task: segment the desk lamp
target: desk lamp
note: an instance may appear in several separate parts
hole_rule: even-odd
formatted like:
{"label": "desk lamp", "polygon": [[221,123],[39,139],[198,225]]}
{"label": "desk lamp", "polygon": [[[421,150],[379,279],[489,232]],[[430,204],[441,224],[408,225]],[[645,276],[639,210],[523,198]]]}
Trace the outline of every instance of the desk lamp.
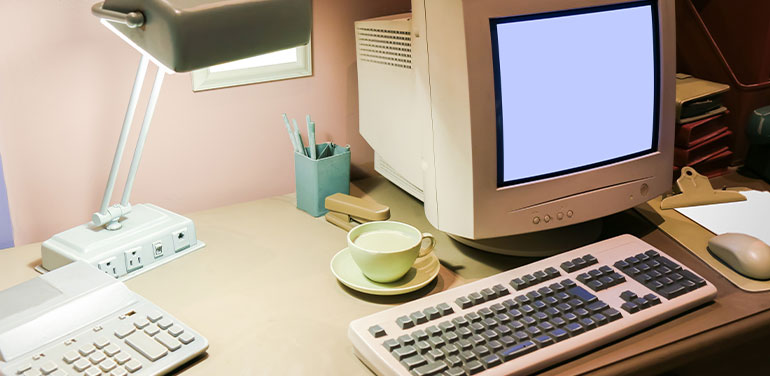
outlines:
{"label": "desk lamp", "polygon": [[[193,222],[189,219],[151,204],[130,205],[129,199],[141,156],[164,76],[168,73],[182,73],[309,43],[311,23],[311,0],[108,0],[93,5],[92,13],[101,19],[101,23],[142,54],[139,64],[102,202],[98,212],[94,213],[90,222],[57,234],[42,244],[42,268],[52,270],[76,260],[84,260],[116,278],[126,279],[205,246],[197,237]],[[158,67],[120,203],[110,206],[111,196],[148,64],[150,60]]]}

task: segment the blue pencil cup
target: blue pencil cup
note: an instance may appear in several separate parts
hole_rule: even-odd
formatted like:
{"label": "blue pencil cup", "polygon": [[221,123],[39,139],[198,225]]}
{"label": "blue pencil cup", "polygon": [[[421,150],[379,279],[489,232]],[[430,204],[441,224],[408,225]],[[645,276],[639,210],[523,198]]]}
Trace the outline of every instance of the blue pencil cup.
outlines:
{"label": "blue pencil cup", "polygon": [[327,212],[324,201],[326,197],[335,193],[349,194],[350,172],[350,148],[332,144],[315,145],[317,151],[318,159],[314,160],[304,155],[298,153],[294,153],[295,165],[295,176],[297,207],[315,217],[323,215]]}

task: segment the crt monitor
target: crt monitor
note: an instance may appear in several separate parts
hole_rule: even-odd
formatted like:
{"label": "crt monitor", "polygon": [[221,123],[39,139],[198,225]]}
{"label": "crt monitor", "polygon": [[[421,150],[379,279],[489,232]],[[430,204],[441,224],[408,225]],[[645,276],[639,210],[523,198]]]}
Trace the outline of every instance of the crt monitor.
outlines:
{"label": "crt monitor", "polygon": [[[424,202],[426,217],[436,228],[485,249],[484,244],[514,241],[505,237],[564,228],[579,228],[592,220],[636,206],[671,188],[674,114],[675,44],[673,2],[662,0],[629,1],[585,0],[414,0],[412,13],[357,22],[360,131],[376,152],[375,169]],[[507,252],[496,245],[488,250]]]}

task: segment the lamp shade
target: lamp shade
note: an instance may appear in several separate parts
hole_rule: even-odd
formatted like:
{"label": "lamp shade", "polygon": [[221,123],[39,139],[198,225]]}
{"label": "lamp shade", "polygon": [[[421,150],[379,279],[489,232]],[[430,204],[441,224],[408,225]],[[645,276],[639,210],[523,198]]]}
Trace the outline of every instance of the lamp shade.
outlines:
{"label": "lamp shade", "polygon": [[176,72],[185,72],[275,51],[307,44],[310,39],[312,21],[311,0],[105,0],[101,7],[105,10],[123,13],[140,12],[144,15],[144,23],[139,27],[132,28],[124,24],[103,21],[106,25],[167,68]]}

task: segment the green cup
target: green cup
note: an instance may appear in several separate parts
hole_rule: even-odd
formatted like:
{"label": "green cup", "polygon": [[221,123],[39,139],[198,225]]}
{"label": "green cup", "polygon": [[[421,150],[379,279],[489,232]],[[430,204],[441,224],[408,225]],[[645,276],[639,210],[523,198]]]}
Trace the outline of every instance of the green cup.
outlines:
{"label": "green cup", "polygon": [[[376,282],[387,283],[398,280],[408,272],[417,258],[427,256],[435,247],[435,238],[429,233],[422,233],[414,227],[404,223],[389,221],[375,221],[359,225],[350,230],[347,236],[348,247],[355,262],[366,277]],[[429,240],[429,244],[422,248],[422,244],[425,239]]]}

